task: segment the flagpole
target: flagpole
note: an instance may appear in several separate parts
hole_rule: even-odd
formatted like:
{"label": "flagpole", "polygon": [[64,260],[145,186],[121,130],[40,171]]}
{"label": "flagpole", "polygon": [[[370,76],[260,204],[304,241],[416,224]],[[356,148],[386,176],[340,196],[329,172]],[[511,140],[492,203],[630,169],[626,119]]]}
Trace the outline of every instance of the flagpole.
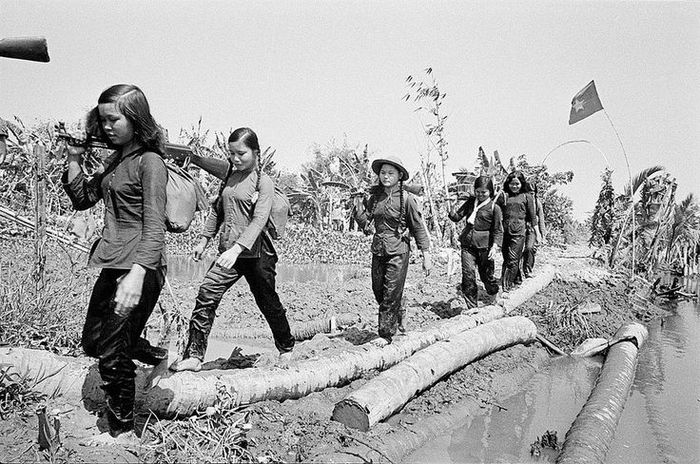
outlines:
{"label": "flagpole", "polygon": [[[629,159],[626,153],[625,149],[618,132],[613,122],[604,107],[603,112],[611,125],[616,135],[625,159],[628,172],[631,197],[632,219],[632,249],[631,262],[632,278],[635,274],[635,253],[636,243],[635,239],[636,231],[635,233],[636,227],[634,193]],[[621,235],[624,231],[620,231]]]}

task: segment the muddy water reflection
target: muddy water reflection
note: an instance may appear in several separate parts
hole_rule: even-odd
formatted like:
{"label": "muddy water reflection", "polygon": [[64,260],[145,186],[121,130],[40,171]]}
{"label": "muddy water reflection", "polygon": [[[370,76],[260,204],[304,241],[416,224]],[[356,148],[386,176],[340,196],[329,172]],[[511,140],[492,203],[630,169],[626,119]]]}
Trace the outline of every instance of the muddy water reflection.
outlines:
{"label": "muddy water reflection", "polygon": [[[530,444],[547,430],[556,431],[560,441],[587,399],[600,367],[600,362],[596,360],[579,361],[564,357],[553,360],[546,370],[533,376],[526,389],[500,404],[507,410],[495,408],[490,415],[478,416],[469,419],[445,436],[430,443],[407,458],[404,462],[437,463],[531,462]],[[553,462],[555,456],[544,453],[538,462]]]}
{"label": "muddy water reflection", "polygon": [[[650,338],[640,353],[636,378],[607,459],[608,464],[636,463],[700,463],[700,305],[688,300],[670,304],[675,314],[649,325]],[[408,457],[404,462],[437,463],[554,462],[556,457],[553,452],[536,459],[530,456],[530,444],[547,430],[556,430],[560,443],[588,396],[599,371],[593,361],[560,358],[555,360],[542,372],[533,377],[524,391],[502,403],[507,412],[494,408],[490,415],[471,418],[442,437],[429,443]],[[700,289],[696,279],[685,290],[696,294]]]}
{"label": "muddy water reflection", "polygon": [[[289,264],[277,263],[277,282],[307,282],[311,281],[326,282],[343,282],[358,276],[362,268],[358,266],[348,265],[313,264]],[[195,262],[188,256],[168,256],[168,277],[174,280],[188,281],[200,283],[214,260],[212,257]]]}

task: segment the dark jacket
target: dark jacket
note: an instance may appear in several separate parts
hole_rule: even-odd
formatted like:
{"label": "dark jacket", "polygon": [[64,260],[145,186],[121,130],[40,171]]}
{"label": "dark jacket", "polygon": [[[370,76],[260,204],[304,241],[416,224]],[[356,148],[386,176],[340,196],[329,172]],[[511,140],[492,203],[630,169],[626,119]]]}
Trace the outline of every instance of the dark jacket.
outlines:
{"label": "dark jacket", "polygon": [[[494,244],[500,247],[502,245],[503,235],[502,215],[501,208],[495,203],[495,199],[491,199],[491,201],[478,210],[473,225],[467,222],[459,238],[462,249],[463,248],[490,249]],[[461,207],[454,212],[450,212],[449,217],[453,222],[458,222],[463,219],[470,217],[476,205],[476,197],[471,197],[464,202]]]}
{"label": "dark jacket", "polygon": [[[270,177],[263,173],[260,182],[259,192],[256,191],[257,173],[254,169],[249,171],[232,171],[226,182],[226,187],[222,190],[220,206],[213,208],[207,218],[201,236],[212,239],[221,228],[219,247],[220,254],[229,249],[237,242],[245,249],[238,257],[243,258],[255,258],[260,257],[263,231],[270,216],[274,194],[274,184]],[[271,250],[273,244],[268,240]]]}
{"label": "dark jacket", "polygon": [[509,195],[505,193],[498,198],[497,203],[501,207],[503,215],[503,223],[504,233],[513,236],[525,236],[528,225],[536,224],[537,220],[534,198],[531,193],[520,193],[516,195]]}
{"label": "dark jacket", "polygon": [[69,183],[66,171],[62,178],[63,186],[76,210],[87,210],[103,198],[105,204],[104,225],[101,238],[93,245],[88,265],[102,268],[119,269],[130,269],[133,264],[138,264],[147,269],[156,269],[166,264],[165,251],[165,217],[166,187],[168,176],[164,162],[158,154],[149,151],[137,150],[120,158],[120,152],[113,153],[106,161],[107,168],[104,173],[88,178],[82,171]]}
{"label": "dark jacket", "polygon": [[417,246],[420,250],[427,251],[430,245],[429,237],[425,227],[420,208],[414,196],[404,190],[404,215],[403,224],[399,224],[400,206],[400,193],[398,189],[389,197],[383,190],[376,191],[365,200],[360,207],[355,209],[355,218],[359,226],[364,229],[370,220],[374,221],[375,232],[371,248],[373,254],[383,256],[403,254],[410,251],[410,238],[409,233],[415,237]]}

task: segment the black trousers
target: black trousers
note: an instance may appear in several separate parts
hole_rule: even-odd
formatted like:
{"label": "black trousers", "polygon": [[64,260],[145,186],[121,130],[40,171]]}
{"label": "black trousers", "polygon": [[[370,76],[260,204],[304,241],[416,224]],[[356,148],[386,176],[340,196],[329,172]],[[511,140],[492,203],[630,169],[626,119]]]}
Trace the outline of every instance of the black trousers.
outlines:
{"label": "black trousers", "polygon": [[515,236],[505,233],[503,239],[502,251],[503,257],[501,284],[504,291],[509,291],[515,285],[519,284],[521,280],[520,262],[522,258],[525,241],[525,235],[517,235]]}
{"label": "black trousers", "polygon": [[535,258],[538,247],[536,243],[536,237],[534,232],[527,232],[526,237],[523,254],[523,273],[526,278],[531,276],[534,268]]}
{"label": "black trousers", "polygon": [[225,292],[242,277],[246,279],[258,307],[267,321],[272,332],[277,349],[281,352],[288,352],[293,349],[295,341],[291,334],[290,328],[285,312],[275,288],[275,283],[277,256],[266,253],[264,246],[260,258],[239,258],[231,269],[225,268],[213,262],[200,287],[190,322],[189,341],[183,357],[194,357],[203,360],[207,348],[208,338],[216,315],[216,311]]}
{"label": "black trousers", "polygon": [[409,251],[403,254],[382,256],[373,254],[371,272],[373,293],[379,306],[378,325],[378,331],[380,336],[389,340],[396,334],[399,324],[403,319],[402,299],[409,261]]}
{"label": "black trousers", "polygon": [[461,289],[467,301],[468,307],[473,308],[477,306],[478,290],[476,279],[476,274],[477,270],[486,290],[489,295],[494,295],[498,293],[499,286],[498,281],[494,276],[495,266],[494,261],[488,259],[489,249],[470,248],[461,248],[462,276]]}
{"label": "black trousers", "polygon": [[129,270],[111,269],[103,269],[94,286],[91,296],[82,335],[82,346],[88,356],[100,358],[98,365],[108,405],[111,411],[119,420],[127,422],[133,419],[133,411],[135,395],[135,376],[136,366],[132,360],[132,352],[158,300],[165,278],[165,269],[147,270],[144,278],[141,299],[126,317],[120,317],[114,313],[116,305],[114,301],[119,278],[127,274]]}

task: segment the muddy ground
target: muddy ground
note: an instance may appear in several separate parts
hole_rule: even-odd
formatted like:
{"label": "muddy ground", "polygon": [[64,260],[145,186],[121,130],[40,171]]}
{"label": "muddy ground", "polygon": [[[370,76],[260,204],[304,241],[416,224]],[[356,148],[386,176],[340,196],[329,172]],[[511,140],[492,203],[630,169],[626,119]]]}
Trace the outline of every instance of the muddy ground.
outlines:
{"label": "muddy ground", "polygon": [[[373,373],[340,388],[330,388],[298,400],[268,401],[227,412],[227,420],[237,417],[235,442],[226,453],[210,455],[212,459],[251,460],[256,462],[355,461],[396,461],[409,452],[417,431],[431,430],[435,433],[448,426],[455,414],[478,414],[486,412],[517,391],[535,371],[545,365],[550,355],[539,343],[509,347],[478,360],[444,379],[409,402],[399,413],[365,433],[349,429],[330,419],[334,404],[378,373]],[[626,320],[651,318],[658,314],[632,307],[629,297],[633,289],[627,280],[609,275],[587,256],[588,249],[573,247],[564,251],[548,249],[540,253],[539,265],[546,261],[557,263],[563,273],[554,282],[513,312],[530,317],[545,336],[567,352],[587,337],[608,337]],[[60,410],[62,445],[53,460],[75,462],[178,462],[203,460],[205,444],[197,451],[181,443],[204,443],[201,435],[216,427],[216,422],[203,416],[196,421],[168,421],[146,427],[139,446],[83,446],[85,439],[95,435],[102,429],[102,419],[79,404],[65,404],[59,399],[47,399],[48,408]],[[277,286],[292,325],[335,314],[350,313],[358,315],[359,321],[343,335],[355,343],[363,337],[370,339],[376,331],[376,308],[369,285],[369,268],[360,268],[345,282],[284,282]],[[457,276],[447,277],[447,263],[439,261],[430,277],[423,277],[417,261],[411,265],[405,293],[409,330],[458,314],[464,307],[456,292]],[[37,453],[37,421],[32,403],[23,410],[15,411],[0,421],[0,462],[36,462],[51,458]],[[244,282],[239,282],[224,298],[215,323],[216,328],[261,328],[266,326]],[[184,313],[190,312],[198,283],[172,280],[175,297]],[[322,335],[297,344],[292,360],[319,353],[331,346],[328,337]],[[572,316],[572,309],[583,303],[598,303],[602,309],[583,318]],[[160,328],[160,315],[156,312],[149,323],[152,332]],[[163,299],[165,305],[172,305],[172,297],[166,294]],[[197,432],[194,423],[207,425]],[[226,422],[222,416],[218,426]]]}

